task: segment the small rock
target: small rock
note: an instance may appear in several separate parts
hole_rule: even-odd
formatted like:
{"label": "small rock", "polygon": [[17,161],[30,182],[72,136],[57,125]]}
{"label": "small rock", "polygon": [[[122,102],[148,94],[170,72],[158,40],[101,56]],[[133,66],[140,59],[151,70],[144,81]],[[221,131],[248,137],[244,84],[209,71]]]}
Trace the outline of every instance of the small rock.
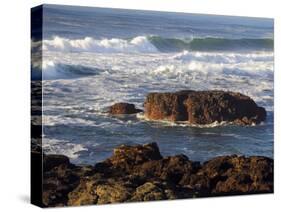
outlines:
{"label": "small rock", "polygon": [[134,107],[136,106],[133,104],[125,103],[121,102],[123,103],[117,103],[109,107],[109,113],[113,115],[124,114],[133,114],[138,113],[143,111]]}

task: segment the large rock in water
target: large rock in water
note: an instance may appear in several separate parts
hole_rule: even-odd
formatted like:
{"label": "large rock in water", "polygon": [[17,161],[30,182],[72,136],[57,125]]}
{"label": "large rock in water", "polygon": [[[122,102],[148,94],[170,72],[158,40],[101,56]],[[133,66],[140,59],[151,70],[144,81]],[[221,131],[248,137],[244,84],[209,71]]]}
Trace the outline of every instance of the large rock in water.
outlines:
{"label": "large rock in water", "polygon": [[113,115],[126,114],[133,114],[138,113],[143,111],[134,107],[136,106],[133,104],[125,103],[123,102],[119,102],[121,103],[116,103],[113,105],[109,107],[109,113]]}
{"label": "large rock in water", "polygon": [[264,108],[258,106],[251,98],[240,93],[213,90],[215,91],[200,91],[186,90],[173,93],[149,93],[144,103],[145,117],[152,120],[184,121],[187,121],[192,124],[209,124],[216,121],[219,122],[226,121],[244,125],[257,124],[266,119],[266,112]]}
{"label": "large rock in water", "polygon": [[102,204],[124,202],[158,200],[188,198],[207,196],[234,195],[241,194],[268,193],[273,193],[273,160],[269,158],[254,156],[248,157],[232,155],[233,156],[222,156],[214,158],[202,164],[192,161],[186,155],[180,155],[165,157],[162,156],[156,143],[132,146],[122,145],[114,149],[113,155],[104,161],[96,164],[95,166],[78,166],[70,163],[68,159],[64,156],[58,155],[44,155],[44,161],[43,202],[45,206],[81,205],[90,204]]}

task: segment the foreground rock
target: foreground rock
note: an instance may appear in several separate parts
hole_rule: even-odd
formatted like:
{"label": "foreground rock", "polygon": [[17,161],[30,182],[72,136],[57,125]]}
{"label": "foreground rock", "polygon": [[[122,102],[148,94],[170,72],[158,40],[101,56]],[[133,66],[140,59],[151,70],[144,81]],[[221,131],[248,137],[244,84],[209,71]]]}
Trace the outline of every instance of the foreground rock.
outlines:
{"label": "foreground rock", "polygon": [[77,166],[70,163],[67,157],[60,155],[44,155],[44,161],[43,202],[45,206],[81,205],[90,204],[100,204],[124,202],[158,200],[187,198],[209,196],[264,193],[273,193],[273,160],[266,157],[259,157],[227,156],[217,157],[208,161],[203,164],[189,160],[185,155],[179,155],[163,158],[156,143],[151,144],[132,146],[126,146],[122,145],[114,150],[113,156],[94,166]]}
{"label": "foreground rock", "polygon": [[133,114],[138,113],[143,111],[134,107],[136,106],[133,104],[126,103],[120,102],[122,103],[117,103],[113,105],[110,107],[109,108],[109,113],[113,115],[124,114]]}
{"label": "foreground rock", "polygon": [[186,90],[173,93],[149,93],[144,104],[145,115],[148,119],[155,120],[182,121],[187,121],[193,124],[209,124],[216,121],[219,122],[226,121],[244,125],[258,124],[266,119],[266,112],[264,108],[259,106],[249,97],[239,93],[219,91],[200,91]]}

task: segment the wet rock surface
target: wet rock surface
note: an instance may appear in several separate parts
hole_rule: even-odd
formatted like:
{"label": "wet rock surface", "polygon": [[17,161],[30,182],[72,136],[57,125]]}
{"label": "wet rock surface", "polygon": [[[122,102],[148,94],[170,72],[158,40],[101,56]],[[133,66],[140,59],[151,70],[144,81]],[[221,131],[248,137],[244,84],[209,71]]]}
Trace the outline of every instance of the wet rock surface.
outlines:
{"label": "wet rock surface", "polygon": [[133,114],[138,113],[143,111],[141,110],[136,108],[134,104],[132,104],[121,102],[122,103],[117,103],[109,107],[109,114],[115,115],[128,114]]}
{"label": "wet rock surface", "polygon": [[162,156],[156,143],[144,144],[146,145],[128,146],[123,145],[115,148],[112,156],[104,161],[91,166],[79,166],[70,163],[67,157],[59,155],[44,155],[43,198],[44,205],[49,206],[100,204],[139,201],[174,199],[211,196],[263,193],[273,193],[273,160],[269,158],[257,156],[247,157],[234,155],[217,157],[203,163],[191,161],[186,155],[180,155],[165,157]]}
{"label": "wet rock surface", "polygon": [[193,124],[209,124],[215,122],[215,121],[220,122],[224,121],[237,123],[238,124],[245,125],[258,124],[266,119],[266,112],[264,108],[258,106],[251,98],[240,93],[220,91],[219,90],[209,91],[201,91],[186,90],[172,93],[149,93],[146,98],[144,105],[144,113],[147,118],[153,120],[183,121],[187,121]]}

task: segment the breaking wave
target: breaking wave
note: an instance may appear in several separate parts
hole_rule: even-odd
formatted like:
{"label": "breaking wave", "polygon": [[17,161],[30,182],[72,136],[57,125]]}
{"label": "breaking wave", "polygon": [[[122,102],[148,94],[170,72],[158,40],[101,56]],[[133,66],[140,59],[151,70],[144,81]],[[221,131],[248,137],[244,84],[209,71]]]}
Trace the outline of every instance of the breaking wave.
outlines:
{"label": "breaking wave", "polygon": [[267,38],[254,39],[252,38],[230,39],[210,37],[189,39],[169,38],[158,36],[139,36],[129,39],[112,38],[110,39],[96,39],[92,37],[86,37],[82,39],[69,39],[56,36],[52,39],[43,41],[43,50],[54,51],[92,52],[101,53],[146,53],[169,52],[177,52],[185,50],[196,51],[222,51],[245,50],[250,50],[269,51],[273,50],[273,46],[274,44],[273,39]]}
{"label": "breaking wave", "polygon": [[136,52],[149,53],[154,53],[158,52],[157,48],[144,36],[139,36],[132,39],[126,40],[117,38],[97,40],[91,37],[86,37],[83,39],[72,39],[62,38],[57,36],[50,40],[43,40],[43,50],[60,51],[68,51],[81,52],[88,51],[86,52],[109,53],[114,53],[133,52],[138,53]]}
{"label": "breaking wave", "polygon": [[43,61],[43,64],[38,66],[36,64],[32,66],[32,72],[31,77],[32,75],[32,80],[38,80],[42,79],[46,80],[57,79],[68,79],[86,76],[96,75],[104,71],[104,70],[99,69],[81,65],[73,65],[60,63],[56,63],[52,61]]}

